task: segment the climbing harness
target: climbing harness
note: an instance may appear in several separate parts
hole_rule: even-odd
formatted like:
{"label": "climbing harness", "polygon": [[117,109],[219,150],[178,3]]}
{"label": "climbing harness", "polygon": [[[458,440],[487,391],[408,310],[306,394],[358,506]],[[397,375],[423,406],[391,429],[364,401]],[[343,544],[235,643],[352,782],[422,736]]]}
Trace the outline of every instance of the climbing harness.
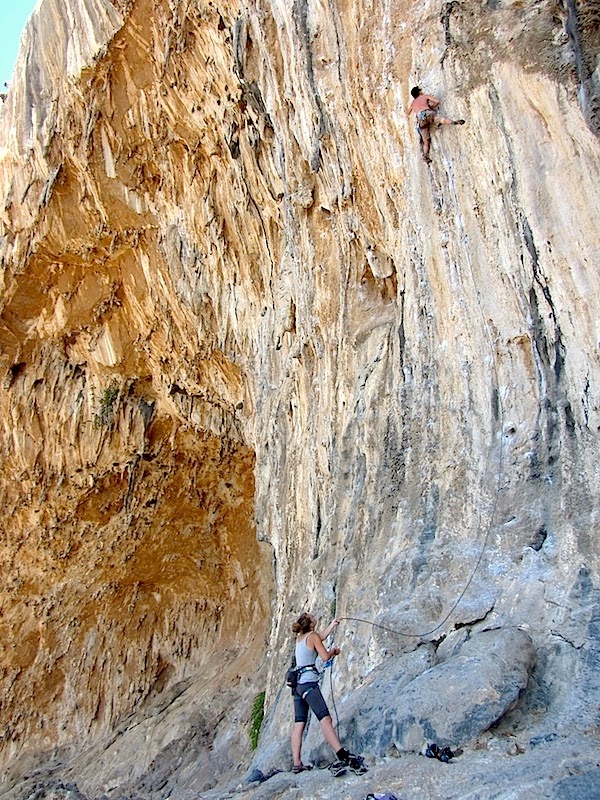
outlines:
{"label": "climbing harness", "polygon": [[423,109],[417,113],[417,119],[418,129],[430,127],[434,123],[436,114],[433,110],[429,109]]}
{"label": "climbing harness", "polygon": [[308,695],[315,689],[318,684],[319,683],[316,683],[311,685],[304,691],[296,689],[297,694],[304,700],[305,700]]}
{"label": "climbing harness", "polygon": [[298,684],[298,680],[302,674],[309,671],[313,671],[319,676],[321,675],[315,665],[311,665],[299,667],[293,665],[287,670],[286,677],[286,685],[291,688],[293,692]]}
{"label": "climbing harness", "polygon": [[[304,699],[307,694],[313,689],[317,687],[316,686],[322,679],[324,675],[327,668],[331,668],[333,662],[333,658],[323,664],[323,669],[319,670],[315,665],[310,665],[306,667],[297,668],[298,676],[303,673],[307,671],[312,671],[316,674],[317,678],[316,683],[313,685],[303,694],[299,691],[297,693]],[[297,684],[297,686],[301,686],[301,684]]]}

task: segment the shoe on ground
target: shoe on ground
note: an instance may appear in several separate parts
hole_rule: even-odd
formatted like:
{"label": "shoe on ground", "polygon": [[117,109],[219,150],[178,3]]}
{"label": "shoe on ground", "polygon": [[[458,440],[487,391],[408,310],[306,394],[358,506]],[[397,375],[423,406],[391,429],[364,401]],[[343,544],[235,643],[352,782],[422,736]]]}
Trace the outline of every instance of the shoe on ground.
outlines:
{"label": "shoe on ground", "polygon": [[450,759],[454,758],[454,754],[450,748],[451,747],[443,747],[440,752],[438,756],[439,760],[445,763],[449,763]]}
{"label": "shoe on ground", "polygon": [[429,758],[439,758],[440,750],[435,742],[428,745],[425,751],[425,756]]}
{"label": "shoe on ground", "polygon": [[364,762],[364,758],[360,756],[350,753],[348,757],[348,766],[351,771],[358,775],[366,773],[368,769]]}
{"label": "shoe on ground", "polygon": [[464,119],[454,120],[453,123],[455,125],[463,125],[465,124],[465,120]]}
{"label": "shoe on ground", "polygon": [[349,765],[346,761],[337,761],[330,764],[329,769],[332,774],[336,777],[342,776],[347,772]]}
{"label": "shoe on ground", "polygon": [[294,765],[292,769],[292,771],[295,775],[304,771],[309,771],[313,769],[313,765],[307,765],[301,764],[299,765]]}

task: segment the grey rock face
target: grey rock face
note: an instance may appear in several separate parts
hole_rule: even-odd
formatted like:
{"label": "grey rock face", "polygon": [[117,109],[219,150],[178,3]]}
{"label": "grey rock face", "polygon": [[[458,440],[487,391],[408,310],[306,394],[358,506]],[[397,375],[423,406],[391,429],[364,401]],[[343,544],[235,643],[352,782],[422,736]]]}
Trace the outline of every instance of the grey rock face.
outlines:
{"label": "grey rock face", "polygon": [[441,745],[463,745],[473,741],[516,705],[522,691],[526,688],[530,674],[535,662],[535,653],[531,637],[515,628],[478,633],[466,642],[457,654],[412,681],[397,697],[395,702],[396,716],[394,743],[399,750],[414,749],[424,738],[435,741]]}
{"label": "grey rock face", "polygon": [[[394,749],[401,751],[421,751],[426,741],[435,741],[440,745],[454,747],[472,742],[514,707],[526,686],[535,661],[535,651],[529,634],[514,628],[477,632],[444,661],[436,664],[431,653],[420,650],[407,656],[388,660],[345,702],[339,704],[340,737],[345,745],[354,751],[384,756]],[[318,760],[330,758],[331,753],[326,746],[317,744],[318,728],[315,722],[307,744],[316,743],[310,757]]]}
{"label": "grey rock face", "polygon": [[600,797],[600,768],[598,768],[579,775],[571,776],[564,778],[558,782],[552,795],[552,800],[598,800]]}
{"label": "grey rock face", "polygon": [[[600,395],[598,256],[600,145],[590,127],[597,21],[587,5],[543,0],[471,2],[340,0],[179,0],[42,0],[23,41],[20,72],[0,113],[0,520],[0,553],[8,578],[0,592],[4,660],[0,667],[0,793],[49,775],[90,797],[196,800],[200,792],[248,772],[252,699],[264,691],[266,719],[255,762],[264,774],[289,759],[290,699],[281,689],[291,643],[290,624],[301,610],[343,617],[330,701],[347,743],[372,755],[420,747],[426,738],[473,743],[463,782],[438,788],[441,764],[401,752],[414,769],[414,797],[528,798],[581,790],[596,765],[586,757],[598,731],[600,628],[598,543]],[[408,107],[410,85],[417,82],[440,99],[444,113],[468,122],[433,131],[432,164],[424,165]],[[275,788],[315,800],[318,777],[275,778]],[[502,755],[504,789],[480,780]],[[306,753],[326,753],[317,723],[307,735]],[[570,751],[560,770],[547,770],[569,735]],[[350,618],[369,619],[408,634],[404,639]],[[250,790],[275,796],[267,781]],[[509,763],[522,750],[527,770]],[[114,380],[119,399],[106,405]]]}

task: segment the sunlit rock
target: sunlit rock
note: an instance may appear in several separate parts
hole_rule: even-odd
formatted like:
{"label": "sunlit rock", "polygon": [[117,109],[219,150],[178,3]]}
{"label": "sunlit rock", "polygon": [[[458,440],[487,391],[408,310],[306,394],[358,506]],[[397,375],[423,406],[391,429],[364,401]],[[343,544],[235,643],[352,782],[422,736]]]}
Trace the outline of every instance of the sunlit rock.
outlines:
{"label": "sunlit rock", "polygon": [[[597,21],[589,4],[498,0],[470,3],[274,0],[41,0],[23,36],[16,75],[0,112],[0,438],[2,532],[0,792],[75,791],[86,797],[193,798],[214,785],[233,785],[266,753],[287,747],[292,708],[282,680],[292,649],[290,625],[300,610],[344,618],[336,636],[335,692],[344,703],[389,660],[426,648],[449,656],[477,631],[526,627],[537,662],[502,731],[522,754],[572,741],[582,776],[598,743],[598,439],[600,430],[597,279],[599,184]],[[440,99],[444,114],[467,122],[433,131],[432,165],[424,164],[407,104],[416,83]],[[569,781],[576,766],[558,759],[551,772],[533,754],[527,780]],[[265,690],[266,716],[257,754],[251,755],[248,734],[253,699]],[[481,774],[480,749],[505,740],[494,730],[473,745],[473,769]],[[519,773],[507,767],[496,774],[509,792]]]}

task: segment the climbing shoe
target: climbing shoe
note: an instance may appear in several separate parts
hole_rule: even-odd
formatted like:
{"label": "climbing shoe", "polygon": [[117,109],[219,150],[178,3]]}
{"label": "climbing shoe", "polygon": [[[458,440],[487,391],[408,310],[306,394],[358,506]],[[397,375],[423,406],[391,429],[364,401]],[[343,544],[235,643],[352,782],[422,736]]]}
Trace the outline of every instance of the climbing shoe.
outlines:
{"label": "climbing shoe", "polygon": [[307,765],[301,764],[299,765],[294,765],[292,769],[292,773],[296,774],[300,773],[304,771],[309,771],[313,769],[313,765]]}
{"label": "climbing shoe", "polygon": [[440,751],[436,743],[435,742],[428,745],[425,750],[425,756],[429,758],[438,758]]}
{"label": "climbing shoe", "polygon": [[348,758],[348,766],[350,770],[356,774],[360,775],[366,773],[368,770],[367,766],[364,763],[364,759],[362,756],[358,756],[351,753],[349,753]]}
{"label": "climbing shoe", "polygon": [[453,757],[463,751],[458,751],[455,753],[448,747],[439,748],[436,743],[430,743],[425,750],[425,756],[438,759],[444,763],[449,763]]}
{"label": "climbing shoe", "polygon": [[439,752],[438,756],[439,760],[445,763],[449,763],[450,759],[454,758],[454,754],[449,747],[443,747]]}
{"label": "climbing shoe", "polygon": [[343,761],[336,761],[329,765],[329,769],[334,777],[339,777],[343,775],[347,772],[349,766],[347,762]]}
{"label": "climbing shoe", "polygon": [[465,120],[464,119],[454,120],[453,123],[455,125],[463,125],[465,124]]}

